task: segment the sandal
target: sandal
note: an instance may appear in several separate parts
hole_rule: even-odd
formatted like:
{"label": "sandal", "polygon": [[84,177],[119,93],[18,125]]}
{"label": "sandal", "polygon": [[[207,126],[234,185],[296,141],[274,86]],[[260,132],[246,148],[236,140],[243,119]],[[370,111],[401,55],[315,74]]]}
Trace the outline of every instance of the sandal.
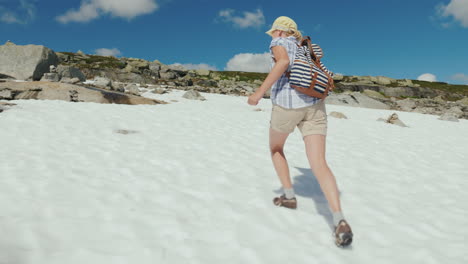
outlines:
{"label": "sandal", "polygon": [[335,244],[339,247],[344,247],[348,246],[352,243],[353,239],[353,234],[351,228],[347,222],[343,219],[339,223],[335,228],[334,234],[333,234],[335,238]]}
{"label": "sandal", "polygon": [[296,209],[297,207],[297,202],[296,198],[287,199],[285,195],[284,194],[279,197],[275,197],[273,200],[273,202],[276,206],[280,206],[285,207],[291,209]]}

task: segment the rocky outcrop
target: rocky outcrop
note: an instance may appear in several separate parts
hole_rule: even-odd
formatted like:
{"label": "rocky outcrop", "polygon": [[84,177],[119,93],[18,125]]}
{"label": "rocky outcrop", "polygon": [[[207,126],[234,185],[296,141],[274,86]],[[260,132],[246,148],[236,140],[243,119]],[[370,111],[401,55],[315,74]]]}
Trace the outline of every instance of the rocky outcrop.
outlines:
{"label": "rocky outcrop", "polygon": [[336,93],[333,93],[325,99],[326,104],[344,105],[346,106],[361,107],[377,109],[390,109],[389,106],[379,101],[366,96],[360,93],[357,92],[345,93],[340,94]]}
{"label": "rocky outcrop", "polygon": [[392,87],[382,86],[375,84],[361,84],[356,82],[354,83],[339,83],[335,86],[337,86],[337,91],[352,91],[356,92],[373,91],[381,94],[387,97],[404,97],[427,98],[433,98],[441,94],[436,91],[428,88],[422,87]]}
{"label": "rocky outcrop", "polygon": [[0,85],[0,99],[12,100],[27,99],[60,100],[75,102],[111,103],[120,104],[149,104],[151,105],[165,103],[165,102],[138,96],[134,96],[123,93],[115,92],[92,87],[86,87],[64,83],[52,82],[2,82]]}
{"label": "rocky outcrop", "polygon": [[4,75],[14,79],[23,80],[40,80],[44,74],[49,72],[49,67],[52,65],[58,65],[59,60],[55,52],[43,46],[35,45],[27,45],[23,46],[14,44],[8,41],[6,44],[0,47],[0,75]]}

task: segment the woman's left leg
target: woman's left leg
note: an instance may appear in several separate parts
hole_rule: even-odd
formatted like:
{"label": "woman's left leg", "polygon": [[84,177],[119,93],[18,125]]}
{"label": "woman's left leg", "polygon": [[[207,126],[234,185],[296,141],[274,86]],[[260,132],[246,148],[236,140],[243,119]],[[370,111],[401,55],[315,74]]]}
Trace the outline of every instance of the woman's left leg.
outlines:
{"label": "woman's left leg", "polygon": [[290,133],[282,133],[274,130],[270,128],[269,136],[270,146],[270,151],[273,164],[282,185],[284,189],[291,189],[292,185],[290,177],[289,168],[284,152],[284,145],[289,134]]}

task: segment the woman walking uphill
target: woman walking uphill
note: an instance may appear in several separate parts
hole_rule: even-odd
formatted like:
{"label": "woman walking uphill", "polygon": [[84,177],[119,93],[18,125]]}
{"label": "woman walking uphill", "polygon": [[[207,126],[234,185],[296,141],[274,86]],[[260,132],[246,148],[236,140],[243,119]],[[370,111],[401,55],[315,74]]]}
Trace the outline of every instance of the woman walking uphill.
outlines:
{"label": "woman walking uphill", "polygon": [[296,51],[302,38],[301,34],[293,20],[284,16],[276,18],[271,29],[267,32],[272,38],[270,46],[270,52],[272,56],[272,69],[260,87],[248,99],[248,104],[256,106],[267,90],[271,87],[271,98],[273,106],[270,124],[269,137],[271,156],[273,164],[283,188],[284,194],[273,199],[274,205],[297,209],[297,202],[292,185],[287,161],[283,150],[287,137],[297,126],[302,134],[308,160],[311,168],[318,181],[331,209],[333,215],[335,242],[338,246],[346,246],[351,244],[353,234],[349,225],[342,215],[338,189],[335,178],[328,166],[325,157],[327,126],[327,119],[324,100],[304,94],[291,87],[286,73],[290,68],[294,60]]}

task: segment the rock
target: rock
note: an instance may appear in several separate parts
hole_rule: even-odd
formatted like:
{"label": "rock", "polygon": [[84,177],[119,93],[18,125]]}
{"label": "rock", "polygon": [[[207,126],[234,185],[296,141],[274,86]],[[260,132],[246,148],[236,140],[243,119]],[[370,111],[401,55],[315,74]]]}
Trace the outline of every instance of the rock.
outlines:
{"label": "rock", "polygon": [[459,118],[463,117],[464,113],[461,109],[461,108],[457,106],[455,106],[451,107],[447,112],[446,110],[446,113],[451,114],[455,117],[458,118]]}
{"label": "rock", "polygon": [[137,96],[96,88],[86,87],[63,83],[55,82],[7,82],[5,83],[0,83],[0,95],[7,89],[9,89],[12,95],[14,100],[23,99],[57,100],[80,102],[108,103],[123,104],[128,104],[132,105],[139,104],[148,104],[152,105],[157,104],[163,104],[167,102]]}
{"label": "rock", "polygon": [[194,90],[190,90],[186,92],[183,96],[183,98],[184,98],[192,100],[203,100],[201,101],[207,100],[197,91]]}
{"label": "rock", "polygon": [[113,83],[113,90],[124,93],[125,91],[125,84],[121,83],[117,85],[114,85]]}
{"label": "rock", "polygon": [[140,70],[145,69],[149,69],[150,62],[140,59],[135,59],[131,58],[128,60],[128,64],[135,68],[139,69]]}
{"label": "rock", "polygon": [[332,112],[328,115],[339,119],[348,119],[343,113],[337,112]]}
{"label": "rock", "polygon": [[349,94],[341,93],[343,94],[333,93],[326,98],[325,102],[328,104],[341,105],[357,107],[360,107],[376,109],[390,109],[390,107],[382,102],[378,101],[358,92],[347,93]]}
{"label": "rock", "polygon": [[163,94],[167,93],[167,90],[163,88],[157,88],[153,90],[152,93],[157,94]]}
{"label": "rock", "polygon": [[160,68],[161,70],[161,65],[157,63],[153,62],[149,64],[149,67],[150,71],[155,72],[159,72]]}
{"label": "rock", "polygon": [[440,104],[445,104],[446,102],[447,101],[443,99],[442,96],[438,95],[440,96],[438,96],[432,99],[434,100],[434,101]]}
{"label": "rock", "polygon": [[0,105],[3,106],[14,106],[18,104],[4,102],[0,102]]}
{"label": "rock", "polygon": [[12,44],[7,44],[0,47],[0,74],[6,75],[19,80],[39,80],[42,78],[43,74],[49,72],[51,65],[57,65],[59,60],[55,52],[43,46],[35,45],[27,45],[23,46]]}
{"label": "rock", "polygon": [[41,79],[41,81],[43,81],[58,82],[60,79],[60,75],[57,73],[45,73]]}
{"label": "rock", "polygon": [[208,76],[210,75],[210,71],[206,69],[198,69],[195,71],[197,75],[202,76]]}
{"label": "rock", "polygon": [[2,90],[0,85],[0,99],[12,100],[13,98],[13,94],[11,89],[7,88],[3,88]]}
{"label": "rock", "polygon": [[140,94],[138,86],[134,84],[130,84],[125,87],[126,92],[127,92],[134,95],[138,95]]}
{"label": "rock", "polygon": [[407,79],[402,79],[404,80],[397,80],[398,85],[403,86],[412,87],[414,85],[411,80]]}
{"label": "rock", "polygon": [[57,55],[59,59],[59,63],[62,62],[69,62],[70,60],[70,56],[66,54],[58,52],[56,52],[56,56]]}
{"label": "rock", "polygon": [[263,82],[262,80],[254,80],[253,83],[254,85],[259,86],[264,83]]}
{"label": "rock", "polygon": [[455,122],[459,122],[458,118],[452,113],[445,113],[439,117],[438,120],[448,121]]}
{"label": "rock", "polygon": [[0,113],[4,111],[9,110],[11,106],[15,106],[17,104],[13,104],[4,102],[0,102]]}
{"label": "rock", "polygon": [[373,98],[382,99],[386,99],[386,97],[380,93],[376,91],[366,89],[366,90],[363,91],[363,94],[369,97]]}
{"label": "rock", "polygon": [[375,83],[381,85],[388,85],[396,82],[396,79],[394,79],[382,76],[377,76],[375,80]]}
{"label": "rock", "polygon": [[[403,127],[408,127],[401,121],[396,113],[391,114],[386,120],[384,120],[387,124],[388,123],[396,125]],[[380,118],[376,121],[382,121],[383,119]]]}
{"label": "rock", "polygon": [[344,75],[336,73],[336,74],[333,75],[333,80],[336,81],[342,81],[344,79]]}
{"label": "rock", "polygon": [[165,73],[171,70],[170,69],[167,65],[161,65],[160,72],[161,73]]}
{"label": "rock", "polygon": [[50,65],[49,70],[50,73],[57,73],[57,67],[54,65]]}
{"label": "rock", "polygon": [[95,77],[94,81],[94,85],[105,89],[112,88],[112,81],[110,79],[103,77]]}
{"label": "rock", "polygon": [[132,130],[120,129],[116,131],[115,132],[117,133],[127,135],[127,134],[131,134],[138,133],[138,131]]}
{"label": "rock", "polygon": [[254,93],[255,89],[252,87],[245,85],[241,87],[243,88],[241,89],[244,89],[247,93],[251,94],[249,93]]}
{"label": "rock", "polygon": [[465,97],[465,98],[459,100],[456,102],[462,105],[468,106],[468,97]]}
{"label": "rock", "polygon": [[415,90],[409,87],[382,87],[381,89],[385,95],[385,96],[392,97],[415,97],[416,95]]}
{"label": "rock", "polygon": [[161,79],[172,80],[177,78],[177,76],[174,72],[170,71],[166,71],[168,72],[162,72],[160,73],[160,77]]}
{"label": "rock", "polygon": [[182,65],[168,65],[169,69],[177,71],[189,71]]}
{"label": "rock", "polygon": [[76,84],[81,82],[80,79],[75,77],[76,78],[70,78],[67,77],[63,78],[59,81],[63,83]]}
{"label": "rock", "polygon": [[121,73],[117,75],[115,79],[119,80],[120,82],[131,83],[145,83],[146,81],[146,80],[142,75],[134,73]]}
{"label": "rock", "polygon": [[80,80],[78,81],[84,82],[86,81],[86,77],[85,76],[81,70],[75,67],[69,66],[59,65],[56,70],[59,74],[61,78],[68,78],[70,79],[77,78]]}
{"label": "rock", "polygon": [[196,83],[196,84],[200,86],[207,87],[218,87],[218,83],[216,81],[212,80],[201,80]]}
{"label": "rock", "polygon": [[405,100],[400,100],[396,102],[397,104],[401,109],[403,111],[411,112],[412,111],[416,108],[416,104],[413,100],[409,99],[403,99]]}
{"label": "rock", "polygon": [[125,68],[122,70],[129,73],[134,72],[134,73],[138,73],[138,69],[133,67],[132,65],[128,64],[127,64]]}
{"label": "rock", "polygon": [[85,56],[86,55],[83,51],[79,50],[78,49],[77,54],[80,55]]}
{"label": "rock", "polygon": [[362,86],[377,86],[373,81],[369,80],[361,80],[354,82],[350,83],[346,83],[344,82],[343,84],[361,85]]}

